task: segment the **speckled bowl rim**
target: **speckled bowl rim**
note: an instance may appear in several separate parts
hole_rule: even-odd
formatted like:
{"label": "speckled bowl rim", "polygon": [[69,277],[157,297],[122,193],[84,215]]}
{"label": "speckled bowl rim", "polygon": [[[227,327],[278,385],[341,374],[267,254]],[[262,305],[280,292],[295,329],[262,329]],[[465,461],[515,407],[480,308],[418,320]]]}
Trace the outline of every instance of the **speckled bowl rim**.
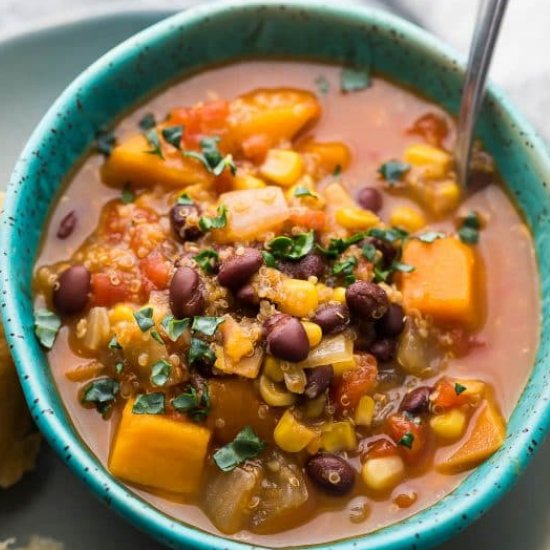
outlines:
{"label": "speckled bowl rim", "polygon": [[[58,415],[45,382],[45,374],[38,372],[29,347],[21,335],[25,333],[22,310],[17,298],[21,290],[28,295],[29,289],[18,288],[7,250],[14,250],[15,241],[20,238],[12,228],[19,197],[17,190],[28,174],[29,160],[56,123],[55,115],[71,102],[84,82],[101,79],[103,70],[111,63],[122,60],[134,48],[157,41],[171,33],[175,25],[180,29],[192,27],[205,18],[213,18],[229,10],[272,5],[323,13],[391,27],[429,56],[449,63],[454,70],[461,70],[462,64],[454,52],[431,35],[412,24],[387,13],[355,5],[338,5],[334,3],[313,3],[309,0],[251,1],[226,0],[184,11],[144,30],[107,53],[77,78],[56,101],[32,135],[22,154],[9,183],[0,238],[0,268],[3,300],[2,313],[7,335],[26,397],[38,425],[45,437],[78,477],[83,480],[98,497],[132,523],[162,542],[175,548],[206,548],[249,549],[255,547],[245,543],[213,535],[179,522],[154,508],[111,477],[80,439],[75,429]],[[452,536],[488,510],[513,484],[527,465],[550,425],[550,383],[538,389],[539,398],[526,419],[515,421],[525,428],[516,431],[501,450],[481,466],[452,493],[434,505],[403,521],[363,536],[313,546],[309,548],[349,550],[353,548],[374,549],[428,548]],[[512,125],[518,128],[519,135],[528,136],[533,153],[528,160],[536,163],[539,172],[550,176],[550,161],[544,144],[533,129],[498,89],[490,86],[489,98],[503,109]],[[541,364],[533,373],[526,388],[543,381],[548,364]],[[526,412],[528,406],[523,395],[513,413],[513,418]]]}

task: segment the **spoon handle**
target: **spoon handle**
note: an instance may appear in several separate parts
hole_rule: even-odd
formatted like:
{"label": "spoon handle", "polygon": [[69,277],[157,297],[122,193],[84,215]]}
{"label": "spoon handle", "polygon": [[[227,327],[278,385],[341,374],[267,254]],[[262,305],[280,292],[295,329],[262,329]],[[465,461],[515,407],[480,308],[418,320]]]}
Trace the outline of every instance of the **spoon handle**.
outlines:
{"label": "spoon handle", "polygon": [[456,162],[459,181],[464,189],[466,187],[469,161],[475,123],[482,103],[487,75],[493,52],[507,4],[509,0],[480,0],[469,55],[459,115],[456,149]]}

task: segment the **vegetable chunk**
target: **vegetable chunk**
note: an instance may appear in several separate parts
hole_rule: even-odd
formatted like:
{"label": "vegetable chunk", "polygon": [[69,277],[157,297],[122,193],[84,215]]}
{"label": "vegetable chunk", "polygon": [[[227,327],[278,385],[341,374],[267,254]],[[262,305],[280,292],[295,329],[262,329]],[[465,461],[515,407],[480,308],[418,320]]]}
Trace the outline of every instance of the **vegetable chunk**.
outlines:
{"label": "vegetable chunk", "polygon": [[492,399],[488,399],[477,419],[472,432],[464,444],[453,454],[444,461],[436,465],[438,470],[444,473],[455,473],[467,470],[477,465],[487,459],[498,450],[505,441],[506,433],[505,423],[496,405]]}
{"label": "vegetable chunk", "polygon": [[414,266],[414,271],[402,274],[402,290],[406,309],[410,311],[416,309],[439,320],[470,324],[476,319],[476,309],[474,271],[476,264],[474,254],[471,248],[452,237],[438,239],[432,243],[424,243],[418,240],[410,240],[404,248],[402,262]]}
{"label": "vegetable chunk", "polygon": [[290,215],[288,207],[281,188],[274,186],[268,186],[264,188],[225,192],[220,197],[219,202],[227,207],[228,217],[227,227],[215,232],[215,237],[218,242],[249,241],[260,237],[271,231],[277,232]]}
{"label": "vegetable chunk", "polygon": [[138,415],[131,412],[135,401],[129,400],[124,409],[121,421],[114,440],[109,461],[109,470],[117,477],[125,481],[149,488],[184,495],[195,493],[199,488],[211,432],[207,429],[190,421],[176,420],[160,415]]}
{"label": "vegetable chunk", "polygon": [[180,187],[197,183],[207,183],[212,179],[203,166],[193,159],[184,157],[178,152],[164,151],[164,160],[158,156],[148,153],[151,148],[144,136],[140,134],[132,136],[114,148],[102,168],[102,177],[104,182],[109,185],[118,186],[129,182],[137,185],[150,186],[159,184],[171,187]]}

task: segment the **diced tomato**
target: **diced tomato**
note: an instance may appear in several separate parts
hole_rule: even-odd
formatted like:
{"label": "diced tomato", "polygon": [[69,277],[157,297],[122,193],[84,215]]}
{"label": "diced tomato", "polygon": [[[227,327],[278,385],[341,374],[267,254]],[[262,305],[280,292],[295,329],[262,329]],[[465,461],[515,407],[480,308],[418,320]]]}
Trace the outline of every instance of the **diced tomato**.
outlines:
{"label": "diced tomato", "polygon": [[142,274],[146,277],[146,279],[152,283],[156,289],[162,290],[167,288],[170,278],[170,263],[164,259],[161,255],[155,252],[153,252],[139,262]]}
{"label": "diced tomato", "polygon": [[182,124],[185,128],[184,137],[187,142],[187,136],[200,133],[201,128],[200,119],[195,109],[187,107],[173,109],[170,113],[169,118],[171,124]]}
{"label": "diced tomato", "polygon": [[399,453],[396,444],[391,440],[384,436],[373,441],[368,441],[364,448],[361,451],[361,459],[363,462],[368,458],[374,458],[391,456]]}
{"label": "diced tomato", "polygon": [[91,280],[92,294],[92,301],[95,306],[104,306],[109,307],[119,302],[129,301],[134,297],[127,280],[122,273],[112,273],[114,274],[100,273],[92,274]]}
{"label": "diced tomato", "polygon": [[265,134],[256,134],[245,139],[241,144],[242,151],[245,157],[254,161],[255,162],[261,162],[265,157],[272,144],[271,138]]}
{"label": "diced tomato", "polygon": [[229,114],[229,103],[225,100],[214,100],[206,103],[198,107],[197,106],[198,115],[204,125],[210,126],[223,124]]}
{"label": "diced tomato", "polygon": [[293,207],[290,211],[290,221],[295,225],[310,229],[321,230],[325,228],[327,219],[326,215],[323,211],[310,209],[305,207]]}
{"label": "diced tomato", "polygon": [[470,396],[460,391],[461,389],[459,385],[447,378],[443,378],[437,382],[430,397],[432,403],[436,408],[443,409],[458,407],[467,404],[470,400]]}
{"label": "diced tomato", "polygon": [[449,129],[446,119],[441,115],[434,113],[426,113],[415,121],[412,127],[407,131],[410,133],[419,135],[432,145],[440,147],[447,136]]}
{"label": "diced tomato", "polygon": [[419,418],[410,416],[406,413],[398,413],[390,416],[386,419],[385,430],[397,445],[399,451],[404,459],[410,463],[418,462],[426,448],[427,438],[427,428],[425,423]]}
{"label": "diced tomato", "polygon": [[361,397],[370,393],[375,389],[378,371],[376,360],[372,355],[366,354],[357,355],[358,366],[345,371],[341,378],[335,382],[331,389],[331,397],[336,408],[336,412],[341,415],[348,415],[353,413],[358,404]]}

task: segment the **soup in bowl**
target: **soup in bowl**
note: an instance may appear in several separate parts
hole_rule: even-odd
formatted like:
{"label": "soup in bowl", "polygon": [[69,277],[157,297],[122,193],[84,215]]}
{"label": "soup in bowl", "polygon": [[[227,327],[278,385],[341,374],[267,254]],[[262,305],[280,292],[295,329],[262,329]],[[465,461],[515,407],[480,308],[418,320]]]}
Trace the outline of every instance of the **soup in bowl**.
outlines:
{"label": "soup in bowl", "polygon": [[[218,535],[257,546],[302,546],[358,537],[363,547],[402,537],[425,507],[437,523],[438,508],[460,497],[461,522],[469,520],[466,485],[492,464],[506,463],[507,424],[532,370],[539,342],[541,302],[530,207],[539,189],[533,175],[526,219],[506,184],[517,167],[497,146],[505,124],[488,109],[483,124],[496,124],[474,148],[468,190],[458,187],[453,157],[455,121],[446,108],[459,91],[442,101],[441,86],[459,82],[458,77],[444,79],[436,65],[423,69],[431,75],[412,90],[410,56],[428,59],[421,46],[430,41],[404,23],[365,11],[250,6],[232,10],[214,7],[161,24],[139,36],[135,81],[125,81],[114,61],[132,52],[132,41],[120,47],[72,86],[76,111],[52,135],[72,130],[81,115],[85,135],[57,143],[59,179],[54,179],[57,195],[46,186],[51,211],[31,212],[44,223],[44,237],[30,236],[37,257],[21,271],[32,276],[32,294],[25,306],[32,315],[34,353],[47,359],[41,366],[71,422],[58,426],[58,402],[42,410],[47,433],[62,441],[78,432],[79,472],[93,484],[107,478],[105,498],[171,544],[206,543]],[[144,100],[142,95],[167,78],[168,68],[153,61],[178,51],[179,36],[190,41],[189,59],[209,26],[224,25],[236,32],[230,21],[249,26],[238,51],[224,52],[213,67],[208,56],[186,64],[180,81]],[[302,57],[315,51],[313,36],[330,24],[340,31],[336,53],[325,47],[323,63]],[[295,25],[305,33],[290,53],[280,41]],[[12,189],[13,211],[23,208],[16,175]],[[14,335],[16,360],[25,373],[21,344]],[[432,543],[444,535],[435,531],[417,535]],[[79,139],[91,145],[78,164]],[[27,395],[34,398],[37,380],[28,379]],[[42,173],[20,188],[42,184]],[[82,458],[93,452],[94,473]],[[63,450],[71,465],[73,440]],[[113,78],[122,91],[109,96]],[[11,229],[10,249],[21,234]],[[412,34],[400,37],[395,24]],[[259,58],[239,60],[246,52]]]}

